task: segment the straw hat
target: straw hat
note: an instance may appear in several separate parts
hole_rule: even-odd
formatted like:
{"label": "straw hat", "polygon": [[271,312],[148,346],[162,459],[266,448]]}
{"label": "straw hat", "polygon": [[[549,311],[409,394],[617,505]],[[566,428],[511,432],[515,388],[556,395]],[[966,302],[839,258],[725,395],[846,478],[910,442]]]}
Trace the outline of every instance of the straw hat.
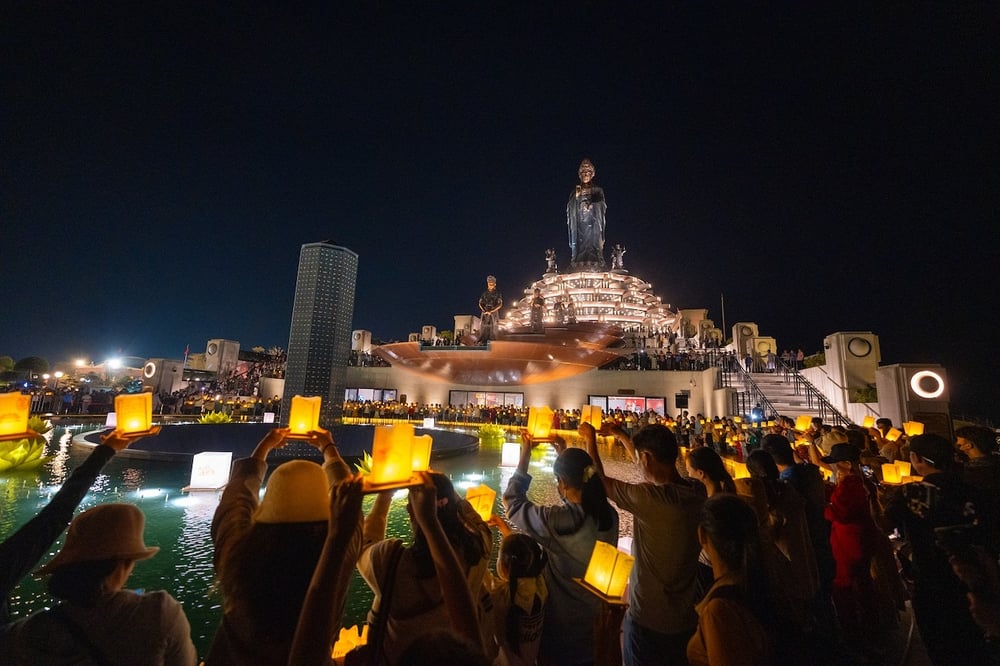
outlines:
{"label": "straw hat", "polygon": [[292,460],[277,467],[272,473],[268,481],[265,494],[253,518],[260,523],[288,523],[326,521],[329,519],[329,485],[325,474],[321,466],[314,462],[305,460]]}
{"label": "straw hat", "polygon": [[135,505],[112,503],[97,506],[78,515],[70,523],[63,548],[52,560],[38,570],[38,574],[48,574],[63,566],[75,563],[113,559],[128,560],[141,560],[150,558],[159,551],[159,547],[146,547],[143,537],[145,519],[143,514]]}

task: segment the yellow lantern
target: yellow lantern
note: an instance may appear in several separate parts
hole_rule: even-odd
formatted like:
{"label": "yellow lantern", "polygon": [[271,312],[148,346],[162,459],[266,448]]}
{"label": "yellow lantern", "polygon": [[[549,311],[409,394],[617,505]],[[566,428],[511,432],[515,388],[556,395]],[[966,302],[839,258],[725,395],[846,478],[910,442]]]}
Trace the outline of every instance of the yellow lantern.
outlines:
{"label": "yellow lantern", "polygon": [[31,397],[19,392],[0,393],[0,440],[20,439],[34,435],[28,428]]}
{"label": "yellow lantern", "polygon": [[736,424],[738,424],[742,423],[742,417],[738,416],[734,416],[733,418],[733,422]]}
{"label": "yellow lantern", "polygon": [[900,475],[899,470],[895,464],[891,463],[882,464],[882,479],[884,483],[891,484],[896,484],[900,483]]}
{"label": "yellow lantern", "polygon": [[909,477],[911,474],[911,463],[908,461],[895,461],[894,465],[896,467],[901,480],[904,477]]}
{"label": "yellow lantern", "polygon": [[515,442],[503,442],[501,450],[501,459],[500,466],[507,467],[516,467],[520,461],[521,445]]}
{"label": "yellow lantern", "polygon": [[808,415],[801,415],[796,418],[795,424],[795,430],[803,432],[810,430],[812,418]]}
{"label": "yellow lantern", "polygon": [[552,426],[553,412],[548,406],[543,407],[530,407],[527,429],[533,440],[540,441],[549,439]]}
{"label": "yellow lantern", "polygon": [[890,428],[890,430],[886,433],[885,438],[889,441],[897,441],[903,433],[896,428]]}
{"label": "yellow lantern", "polygon": [[392,487],[407,487],[412,481],[413,474],[412,466],[413,462],[412,449],[415,427],[411,424],[397,424],[392,426],[376,426],[373,442],[371,473],[365,477],[366,488],[370,490],[380,490]]}
{"label": "yellow lantern", "polygon": [[613,545],[598,540],[596,543],[583,580],[586,586],[603,598],[610,600],[620,600],[623,596],[634,561],[633,557],[620,551]]}
{"label": "yellow lantern", "polygon": [[580,423],[589,423],[593,426],[595,430],[600,430],[602,422],[602,410],[600,406],[584,405],[581,408],[581,414]]}
{"label": "yellow lantern", "polygon": [[924,434],[924,423],[913,421],[908,421],[903,423],[904,432],[910,437]]}
{"label": "yellow lantern", "polygon": [[432,436],[428,434],[413,437],[411,446],[412,464],[412,471],[425,471],[429,469],[429,465],[432,446]]}
{"label": "yellow lantern", "polygon": [[875,420],[873,415],[868,415],[863,418],[862,427],[865,428],[873,428],[875,425]]}
{"label": "yellow lantern", "polygon": [[357,625],[347,628],[341,628],[337,639],[332,648],[331,657],[339,663],[341,663],[347,653],[356,647],[367,644],[369,624],[362,625],[359,635],[359,629]]}
{"label": "yellow lantern", "polygon": [[318,429],[322,400],[321,396],[304,397],[299,395],[292,396],[289,419],[290,437],[305,437],[310,432]]}
{"label": "yellow lantern", "polygon": [[133,394],[121,394],[115,397],[116,430],[120,435],[134,435],[150,433],[152,429],[152,393],[145,392]]}
{"label": "yellow lantern", "polygon": [[479,486],[467,489],[465,498],[484,521],[488,521],[493,513],[497,492],[484,484],[480,484]]}

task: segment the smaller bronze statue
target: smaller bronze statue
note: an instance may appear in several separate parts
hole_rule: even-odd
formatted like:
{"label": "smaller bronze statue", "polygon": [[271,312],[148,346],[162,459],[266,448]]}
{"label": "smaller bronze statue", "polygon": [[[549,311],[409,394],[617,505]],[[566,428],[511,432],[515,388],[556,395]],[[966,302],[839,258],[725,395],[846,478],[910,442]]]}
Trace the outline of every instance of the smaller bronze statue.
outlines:
{"label": "smaller bronze statue", "polygon": [[502,295],[496,288],[497,280],[490,274],[487,278],[487,290],[483,292],[479,299],[479,306],[481,311],[479,335],[478,340],[479,344],[485,344],[491,340],[496,339],[499,325],[499,312],[503,305]]}
{"label": "smaller bronze statue", "polygon": [[561,297],[556,299],[554,306],[554,318],[557,326],[565,326],[565,308]]}
{"label": "smaller bronze statue", "polygon": [[572,297],[570,296],[567,301],[566,308],[566,314],[567,320],[569,324],[576,324],[577,322],[575,303]]}
{"label": "smaller bronze statue", "polygon": [[543,332],[543,318],[545,306],[545,301],[541,294],[540,289],[536,288],[531,302],[530,319],[532,332],[540,333]]}
{"label": "smaller bronze statue", "polygon": [[612,251],[612,270],[624,270],[623,259],[626,249],[622,244],[615,244]]}
{"label": "smaller bronze statue", "polygon": [[550,248],[546,250],[545,256],[547,264],[546,273],[558,273],[558,267],[556,261],[556,253],[554,248]]}

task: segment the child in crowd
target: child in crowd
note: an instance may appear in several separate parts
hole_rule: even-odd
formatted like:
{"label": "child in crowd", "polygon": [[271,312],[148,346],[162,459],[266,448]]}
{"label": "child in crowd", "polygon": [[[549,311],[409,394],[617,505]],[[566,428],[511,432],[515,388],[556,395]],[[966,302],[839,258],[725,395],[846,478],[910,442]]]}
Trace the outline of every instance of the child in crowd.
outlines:
{"label": "child in crowd", "polygon": [[543,571],[547,562],[547,557],[539,544],[526,534],[510,532],[501,542],[497,562],[497,577],[493,580],[492,593],[494,620],[494,636],[499,648],[499,656],[495,664],[499,666],[527,666],[535,663],[538,656],[544,619],[544,608],[548,593]]}

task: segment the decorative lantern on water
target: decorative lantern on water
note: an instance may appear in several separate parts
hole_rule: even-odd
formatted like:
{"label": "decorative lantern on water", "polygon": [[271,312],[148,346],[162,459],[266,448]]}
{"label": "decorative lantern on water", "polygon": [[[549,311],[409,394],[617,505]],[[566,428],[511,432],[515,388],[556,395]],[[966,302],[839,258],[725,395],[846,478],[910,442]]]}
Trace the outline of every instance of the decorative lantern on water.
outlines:
{"label": "decorative lantern on water", "polygon": [[501,449],[501,459],[500,466],[505,467],[516,467],[520,461],[521,445],[516,442],[503,442]]}
{"label": "decorative lantern on water", "polygon": [[122,435],[133,435],[150,434],[152,430],[152,393],[144,392],[133,394],[121,394],[115,397],[116,431]]}
{"label": "decorative lantern on water", "polygon": [[595,545],[582,583],[605,600],[620,600],[623,596],[634,561],[633,557],[620,551],[613,545],[598,540]]}
{"label": "decorative lantern on water", "polygon": [[34,435],[28,428],[31,397],[19,392],[0,393],[0,440],[21,439]]}
{"label": "decorative lantern on water", "polygon": [[322,400],[321,396],[306,397],[297,395],[292,397],[289,418],[289,436],[301,438],[307,436],[309,432],[318,430]]}
{"label": "decorative lantern on water", "polygon": [[488,521],[492,515],[495,503],[497,492],[484,484],[467,489],[465,498],[484,521]]}

